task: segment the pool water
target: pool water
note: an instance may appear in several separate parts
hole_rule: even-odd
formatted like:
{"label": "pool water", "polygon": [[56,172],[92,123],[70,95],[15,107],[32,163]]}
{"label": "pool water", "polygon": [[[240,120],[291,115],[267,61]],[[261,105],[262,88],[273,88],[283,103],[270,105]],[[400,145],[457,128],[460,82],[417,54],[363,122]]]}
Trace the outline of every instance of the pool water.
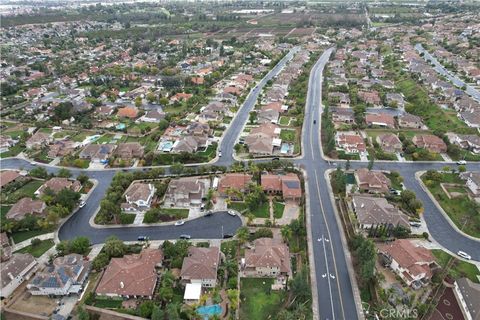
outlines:
{"label": "pool water", "polygon": [[222,313],[222,307],[218,304],[214,304],[216,305],[204,306],[198,307],[196,311],[200,316],[204,316],[204,319],[208,319],[210,316],[217,315],[221,315]]}

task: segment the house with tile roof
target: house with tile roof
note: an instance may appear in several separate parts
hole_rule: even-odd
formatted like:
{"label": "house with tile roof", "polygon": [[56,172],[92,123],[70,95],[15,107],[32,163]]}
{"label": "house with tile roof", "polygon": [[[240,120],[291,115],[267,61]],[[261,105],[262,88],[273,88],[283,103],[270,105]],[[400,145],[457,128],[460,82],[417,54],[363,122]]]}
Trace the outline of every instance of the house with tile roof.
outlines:
{"label": "house with tile roof", "polygon": [[233,194],[229,194],[228,189],[232,189],[244,194],[248,192],[248,187],[252,181],[252,176],[248,174],[242,173],[227,173],[220,178],[218,185],[218,191],[220,195],[225,197],[229,197],[233,200],[239,200]]}
{"label": "house with tile roof", "polygon": [[103,275],[95,291],[96,294],[102,296],[132,298],[143,298],[152,299],[158,279],[158,274],[156,268],[161,266],[163,259],[163,252],[159,249],[144,249],[138,254],[125,255],[123,258],[112,258]]}
{"label": "house with tile roof", "polygon": [[48,265],[42,272],[36,274],[28,284],[27,287],[28,291],[33,295],[63,296],[73,294],[80,294],[90,271],[91,262],[84,259],[82,255],[76,254],[70,254],[65,256],[59,257],[53,260],[52,264]]}
{"label": "house with tile roof", "polygon": [[403,148],[403,144],[402,143],[396,134],[390,133],[384,133],[386,134],[381,134],[376,137],[376,141],[384,152],[391,153],[397,153],[402,152]]}
{"label": "house with tile roof", "polygon": [[344,150],[347,153],[356,154],[363,153],[367,152],[365,143],[362,137],[358,134],[346,133],[337,132],[336,137],[336,143],[339,148]]}
{"label": "house with tile roof", "polygon": [[372,171],[365,168],[357,169],[354,174],[359,190],[364,191],[370,193],[388,193],[391,185],[390,179],[387,178],[382,172],[378,171]]}
{"label": "house with tile roof", "polygon": [[415,135],[412,140],[415,146],[419,148],[423,148],[426,149],[431,152],[439,153],[443,153],[447,151],[447,146],[444,141],[440,138],[434,135],[428,134],[418,134],[420,135]]}
{"label": "house with tile roof", "polygon": [[8,298],[24,281],[29,280],[32,274],[36,271],[38,263],[34,257],[30,254],[14,253],[8,261],[0,265],[0,298]]}
{"label": "house with tile roof", "polygon": [[272,174],[269,173],[261,175],[261,186],[263,191],[268,194],[275,195],[280,195],[286,200],[298,201],[301,199],[302,193],[300,180],[297,175],[293,173],[289,173],[285,175]]}
{"label": "house with tile roof", "polygon": [[400,226],[410,229],[410,226],[408,216],[400,210],[391,204],[384,198],[371,196],[357,195],[353,195],[352,200],[353,207],[360,228],[365,229],[369,229],[376,226],[385,225],[393,227]]}
{"label": "house with tile roof", "polygon": [[199,206],[202,204],[202,200],[205,196],[207,191],[210,186],[209,180],[196,177],[185,177],[182,178],[171,180],[168,187],[164,197],[164,205],[174,207],[184,207]]}
{"label": "house with tile roof", "polygon": [[218,247],[203,248],[190,246],[188,249],[187,257],[184,258],[180,274],[180,278],[184,284],[191,283],[201,283],[202,287],[212,288],[216,286],[217,280],[217,273],[219,265],[221,261],[221,253]]}
{"label": "house with tile roof", "polygon": [[35,195],[39,196],[43,194],[47,188],[48,189],[49,189],[55,193],[57,193],[64,189],[70,189],[75,192],[79,192],[81,188],[81,183],[77,180],[70,179],[68,178],[58,177],[54,177],[49,180],[42,185],[39,189],[35,191]]}
{"label": "house with tile roof", "polygon": [[0,172],[0,189],[3,188],[9,184],[13,182],[17,181],[23,177],[18,171],[12,170],[4,170]]}
{"label": "house with tile roof", "polygon": [[292,277],[290,253],[288,246],[279,239],[267,238],[258,238],[253,243],[253,248],[245,250],[245,257],[242,261],[241,270],[243,276],[248,277]]}
{"label": "house with tile roof", "polygon": [[149,210],[155,193],[155,188],[153,184],[149,183],[135,182],[134,180],[125,192],[124,195],[127,203],[121,203],[121,208],[126,211],[131,212],[138,212],[145,211]]}
{"label": "house with tile roof", "polygon": [[10,209],[7,213],[5,217],[12,220],[19,221],[23,219],[28,215],[33,215],[38,217],[38,216],[42,217],[46,215],[45,208],[46,210],[46,204],[41,200],[34,200],[30,198],[26,197],[16,202]]}
{"label": "house with tile roof", "polygon": [[421,287],[427,284],[433,275],[433,271],[438,267],[432,254],[429,250],[420,246],[415,246],[409,239],[398,239],[391,242],[377,244],[378,251],[387,258],[388,264],[393,271],[409,286],[411,286],[416,289]]}

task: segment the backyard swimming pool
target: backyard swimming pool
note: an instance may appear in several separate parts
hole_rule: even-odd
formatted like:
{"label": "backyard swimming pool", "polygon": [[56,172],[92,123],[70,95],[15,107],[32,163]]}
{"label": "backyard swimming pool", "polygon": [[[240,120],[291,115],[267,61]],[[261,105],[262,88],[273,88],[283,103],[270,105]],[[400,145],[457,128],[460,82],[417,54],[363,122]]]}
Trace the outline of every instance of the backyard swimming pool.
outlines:
{"label": "backyard swimming pool", "polygon": [[222,307],[218,304],[214,304],[216,305],[204,306],[198,307],[196,311],[201,316],[205,318],[203,319],[207,319],[211,316],[216,315],[221,315],[222,313]]}

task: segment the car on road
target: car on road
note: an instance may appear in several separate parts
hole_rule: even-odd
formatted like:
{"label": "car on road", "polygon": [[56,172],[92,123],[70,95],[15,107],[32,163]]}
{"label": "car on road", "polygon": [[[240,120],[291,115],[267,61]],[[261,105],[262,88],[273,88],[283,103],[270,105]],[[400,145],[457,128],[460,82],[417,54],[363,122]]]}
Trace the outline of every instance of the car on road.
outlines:
{"label": "car on road", "polygon": [[187,240],[191,239],[191,236],[187,234],[183,234],[178,238],[182,239],[186,239]]}
{"label": "car on road", "polygon": [[213,212],[210,210],[208,211],[206,211],[208,212],[204,215],[208,217],[213,215]]}
{"label": "car on road", "polygon": [[148,237],[146,236],[138,236],[137,240],[140,241],[147,241],[148,239]]}
{"label": "car on road", "polygon": [[222,157],[222,152],[220,151],[218,156],[221,157]]}
{"label": "car on road", "polygon": [[456,162],[458,163],[456,164],[461,165],[465,165],[468,163],[464,160],[460,160]]}
{"label": "car on road", "polygon": [[180,226],[185,224],[185,221],[183,220],[178,220],[180,221],[176,221],[174,225],[176,226]]}
{"label": "car on road", "polygon": [[224,239],[231,238],[234,236],[233,234],[229,233],[225,234],[223,236]]}
{"label": "car on road", "polygon": [[421,224],[422,223],[413,221],[409,223],[410,225],[411,226],[415,228],[421,227]]}
{"label": "car on road", "polygon": [[279,157],[274,157],[273,156],[272,161],[279,161],[280,160]]}
{"label": "car on road", "polygon": [[313,120],[313,124],[316,124],[316,120]]}
{"label": "car on road", "polygon": [[79,205],[79,208],[83,208],[85,206],[86,202],[85,201],[81,201]]}
{"label": "car on road", "polygon": [[232,216],[236,216],[236,213],[232,210],[228,210],[228,214]]}
{"label": "car on road", "polygon": [[471,256],[467,254],[468,253],[462,251],[458,251],[457,254],[459,256],[465,259],[470,260],[471,260]]}

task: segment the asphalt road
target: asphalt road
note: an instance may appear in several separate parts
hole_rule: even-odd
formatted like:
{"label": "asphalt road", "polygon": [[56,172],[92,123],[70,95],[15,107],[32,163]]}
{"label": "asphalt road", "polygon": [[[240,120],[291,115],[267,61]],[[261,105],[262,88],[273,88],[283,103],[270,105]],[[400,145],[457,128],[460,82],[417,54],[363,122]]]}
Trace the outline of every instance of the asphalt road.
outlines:
{"label": "asphalt road", "polygon": [[415,45],[415,49],[419,52],[424,54],[424,60],[430,60],[434,65],[434,70],[438,73],[444,76],[449,80],[456,86],[460,88],[464,86],[466,87],[465,92],[474,98],[478,101],[480,101],[480,92],[473,87],[463,81],[457,76],[449,71],[437,60],[435,56],[431,55],[428,51],[424,49],[422,45],[419,43]]}
{"label": "asphalt road", "polygon": [[224,135],[220,144],[219,151],[222,151],[222,157],[218,158],[216,165],[230,166],[234,161],[233,155],[235,143],[243,130],[243,128],[249,118],[249,113],[253,109],[262,90],[268,81],[278,75],[289,61],[293,58],[294,54],[301,48],[298,47],[294,47],[281,59],[274,68],[267,73],[257,85],[250,92],[246,98],[244,103],[238,111]]}

